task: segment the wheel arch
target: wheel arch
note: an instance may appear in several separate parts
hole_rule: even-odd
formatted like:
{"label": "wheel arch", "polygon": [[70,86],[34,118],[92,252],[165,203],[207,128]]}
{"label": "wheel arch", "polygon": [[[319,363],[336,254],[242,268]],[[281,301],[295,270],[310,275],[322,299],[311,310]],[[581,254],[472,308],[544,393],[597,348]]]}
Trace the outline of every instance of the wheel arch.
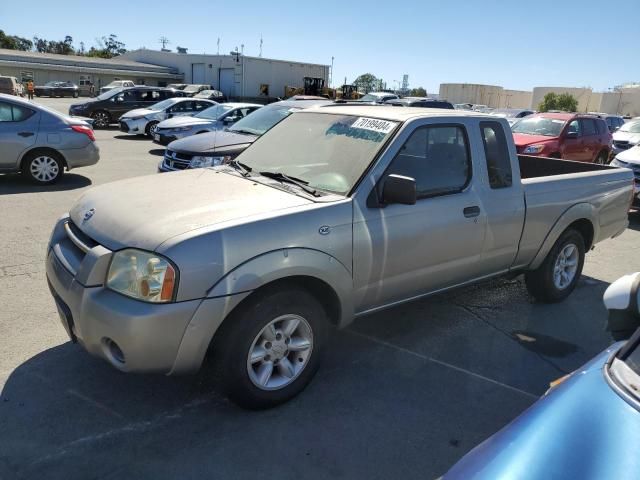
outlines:
{"label": "wheel arch", "polygon": [[538,268],[542,263],[557,240],[566,230],[572,228],[578,231],[582,235],[585,242],[585,251],[588,251],[593,245],[594,239],[598,237],[598,231],[599,229],[594,205],[586,203],[582,203],[573,206],[563,213],[548,233],[539,250],[527,269],[532,270]]}
{"label": "wheel arch", "polygon": [[19,163],[21,172],[24,168],[24,165],[26,160],[32,155],[37,154],[52,154],[60,158],[63,164],[63,168],[69,169],[67,161],[65,157],[62,153],[55,149],[51,147],[41,146],[35,146],[23,152]]}

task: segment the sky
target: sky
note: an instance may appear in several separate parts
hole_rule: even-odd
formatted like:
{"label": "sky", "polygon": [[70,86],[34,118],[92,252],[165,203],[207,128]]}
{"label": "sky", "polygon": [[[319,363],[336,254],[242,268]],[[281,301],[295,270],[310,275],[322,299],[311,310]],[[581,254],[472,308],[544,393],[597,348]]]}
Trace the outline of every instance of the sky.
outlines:
{"label": "sky", "polygon": [[72,35],[76,48],[82,40],[88,49],[96,38],[114,33],[130,49],[141,48],[160,49],[159,38],[165,35],[170,41],[168,48],[187,47],[190,53],[216,53],[218,37],[222,54],[244,45],[245,55],[258,55],[262,36],[264,57],[330,65],[334,56],[333,86],[351,82],[361,73],[370,73],[385,80],[390,89],[408,73],[410,88],[421,86],[436,94],[440,83],[476,83],[496,85],[511,89],[529,90],[535,86],[559,86],[590,87],[600,92],[622,83],[640,81],[640,58],[636,57],[638,52],[640,25],[640,0],[596,1],[537,0],[533,2],[488,0],[428,1],[407,0],[380,6],[375,2],[325,1],[321,2],[248,0],[223,2],[190,0],[184,4],[161,1],[128,1],[112,0],[108,2],[32,0],[17,8],[15,2],[0,1],[0,27],[6,34],[60,40]]}

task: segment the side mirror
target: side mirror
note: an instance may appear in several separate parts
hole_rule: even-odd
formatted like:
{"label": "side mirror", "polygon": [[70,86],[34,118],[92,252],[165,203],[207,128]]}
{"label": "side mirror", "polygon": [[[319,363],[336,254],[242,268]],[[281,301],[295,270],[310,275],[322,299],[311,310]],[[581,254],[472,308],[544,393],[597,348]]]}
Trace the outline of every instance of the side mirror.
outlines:
{"label": "side mirror", "polygon": [[382,192],[382,202],[385,204],[400,204],[411,205],[415,204],[417,199],[416,184],[415,179],[410,177],[394,174],[390,174],[384,181]]}
{"label": "side mirror", "polygon": [[574,139],[578,138],[578,132],[574,131],[568,131],[567,133],[566,131],[565,137],[568,139]]}
{"label": "side mirror", "polygon": [[168,119],[173,118],[174,114],[173,116],[173,113],[168,113],[167,116]]}
{"label": "side mirror", "polygon": [[232,116],[226,116],[228,117],[224,117],[223,122],[225,124],[230,124],[235,123],[236,119],[236,117]]}

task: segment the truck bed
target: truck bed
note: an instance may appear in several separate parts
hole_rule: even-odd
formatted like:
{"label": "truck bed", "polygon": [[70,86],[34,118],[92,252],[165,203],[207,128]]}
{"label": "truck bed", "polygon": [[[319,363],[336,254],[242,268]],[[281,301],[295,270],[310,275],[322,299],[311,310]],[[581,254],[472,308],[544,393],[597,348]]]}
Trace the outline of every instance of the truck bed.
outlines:
{"label": "truck bed", "polygon": [[516,266],[528,265],[536,255],[550,231],[549,219],[559,219],[570,209],[577,206],[589,214],[587,218],[593,223],[593,239],[592,244],[620,233],[628,225],[627,213],[630,203],[632,190],[633,174],[630,170],[603,165],[556,159],[518,155],[526,206],[526,215]]}
{"label": "truck bed", "polygon": [[526,155],[518,155],[521,177],[523,179],[561,175],[575,173],[588,172],[606,170],[611,170],[612,167],[604,165],[566,160]]}

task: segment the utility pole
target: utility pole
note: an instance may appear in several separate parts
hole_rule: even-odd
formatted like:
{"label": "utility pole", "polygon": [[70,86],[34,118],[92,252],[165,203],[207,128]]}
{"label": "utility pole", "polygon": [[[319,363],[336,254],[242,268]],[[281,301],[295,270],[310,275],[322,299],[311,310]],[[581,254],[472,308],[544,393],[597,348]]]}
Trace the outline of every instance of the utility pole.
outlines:
{"label": "utility pole", "polygon": [[164,36],[162,36],[161,38],[160,36],[159,43],[163,44],[162,45],[162,50],[165,50],[167,45],[171,43],[169,39]]}
{"label": "utility pole", "polygon": [[329,80],[329,88],[333,87],[332,86],[332,82],[334,65],[334,56],[332,56],[331,59],[331,66]]}
{"label": "utility pole", "polygon": [[260,41],[259,56],[260,57],[262,57],[263,47],[263,38],[261,33]]}
{"label": "utility pole", "polygon": [[217,40],[217,55],[220,55],[220,37],[218,37]]}

